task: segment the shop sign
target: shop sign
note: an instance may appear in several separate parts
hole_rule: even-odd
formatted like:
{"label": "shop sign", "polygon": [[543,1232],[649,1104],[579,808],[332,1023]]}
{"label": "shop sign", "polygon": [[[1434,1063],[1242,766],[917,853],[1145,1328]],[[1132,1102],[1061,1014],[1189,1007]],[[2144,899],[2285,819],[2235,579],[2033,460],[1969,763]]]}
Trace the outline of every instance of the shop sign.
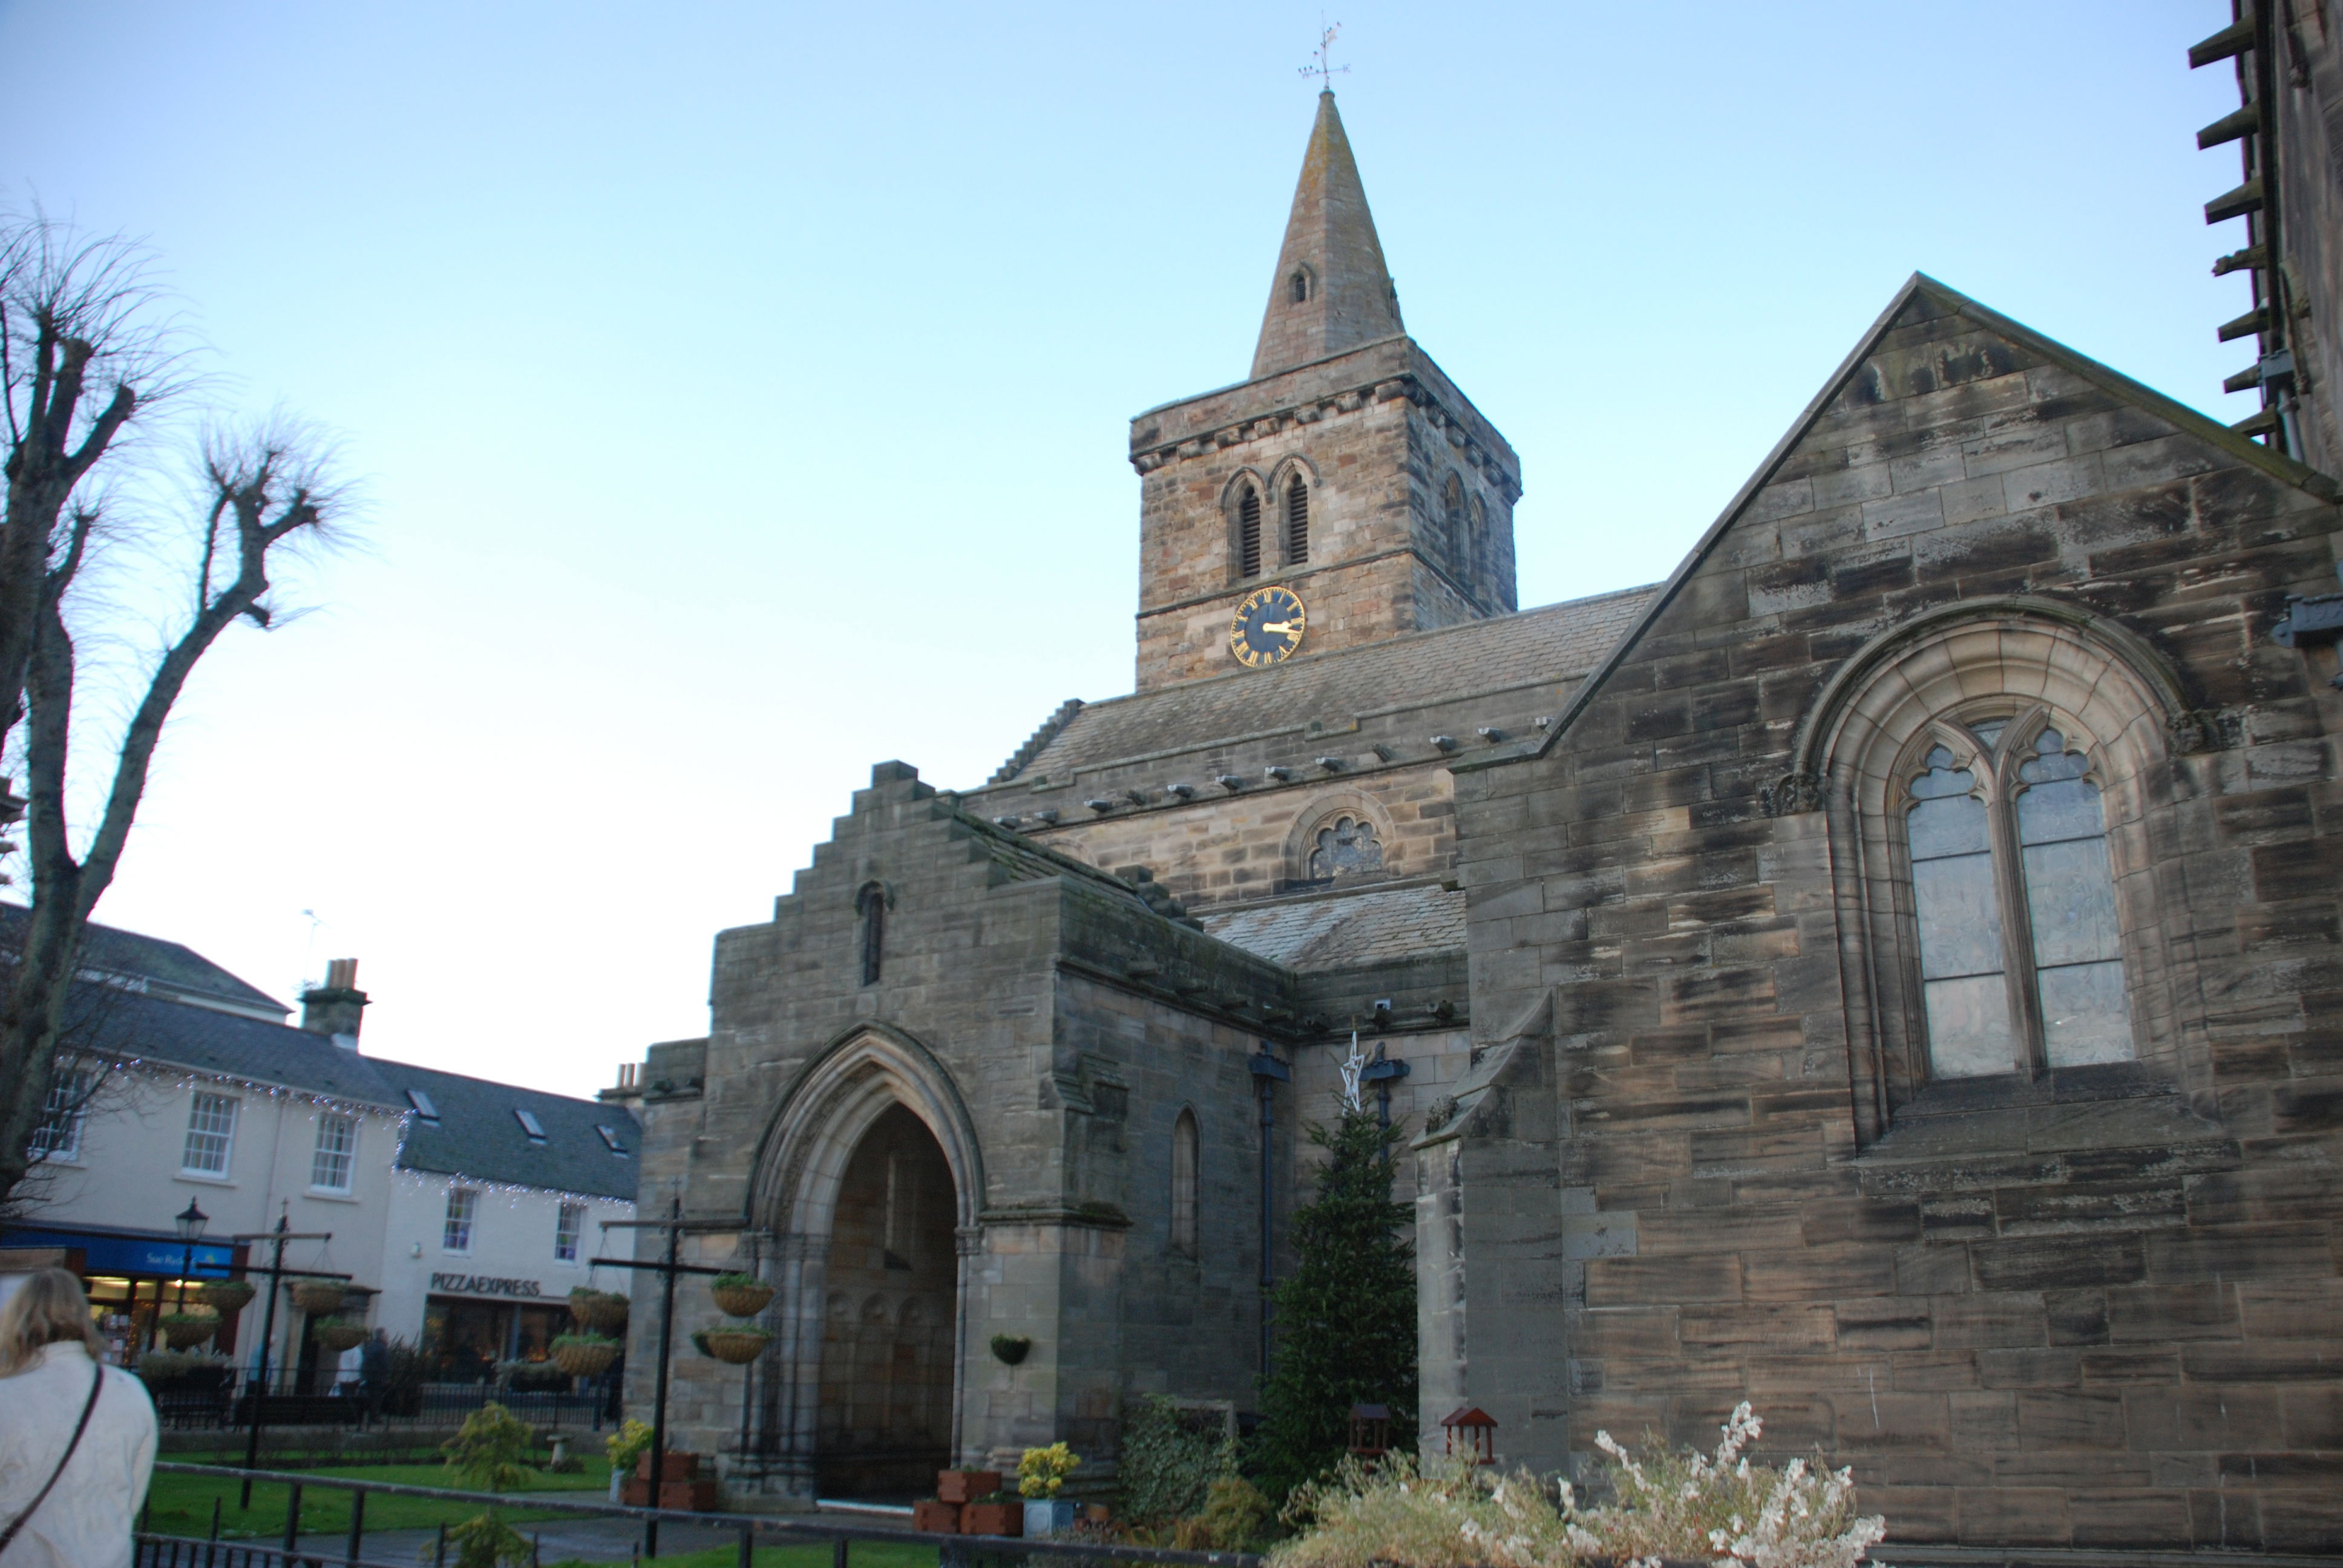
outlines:
{"label": "shop sign", "polygon": [[543,1294],[538,1281],[473,1275],[435,1272],[431,1276],[430,1289],[434,1292],[461,1294],[538,1298]]}
{"label": "shop sign", "polygon": [[[85,1274],[158,1275],[176,1279],[190,1261],[186,1244],[175,1238],[74,1232],[44,1229],[10,1230],[6,1237],[7,1245],[76,1249],[84,1251]],[[226,1276],[232,1268],[234,1247],[197,1243],[193,1249],[192,1267],[196,1275]]]}

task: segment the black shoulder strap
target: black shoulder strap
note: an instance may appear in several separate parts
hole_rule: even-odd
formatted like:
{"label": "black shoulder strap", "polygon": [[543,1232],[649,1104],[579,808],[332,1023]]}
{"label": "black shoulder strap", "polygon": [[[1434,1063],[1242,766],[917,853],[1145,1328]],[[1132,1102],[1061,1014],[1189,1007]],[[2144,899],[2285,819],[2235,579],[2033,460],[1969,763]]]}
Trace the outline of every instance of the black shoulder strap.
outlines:
{"label": "black shoulder strap", "polygon": [[4,1552],[15,1539],[25,1523],[38,1508],[56,1483],[76,1450],[88,1425],[104,1383],[104,1364],[96,1365],[93,1383],[69,1442],[55,1468],[28,1505],[0,1532],[0,1552]]}

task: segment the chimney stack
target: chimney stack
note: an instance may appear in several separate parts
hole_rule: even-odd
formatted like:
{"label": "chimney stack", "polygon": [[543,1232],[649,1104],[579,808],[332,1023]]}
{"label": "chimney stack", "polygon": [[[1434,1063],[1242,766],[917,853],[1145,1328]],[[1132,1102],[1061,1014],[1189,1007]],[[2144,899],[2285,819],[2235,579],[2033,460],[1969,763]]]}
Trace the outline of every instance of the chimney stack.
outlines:
{"label": "chimney stack", "polygon": [[306,1030],[330,1036],[337,1046],[357,1050],[363,1010],[367,1004],[367,995],[355,986],[357,960],[347,958],[329,960],[325,984],[302,992],[303,1013],[301,1026]]}

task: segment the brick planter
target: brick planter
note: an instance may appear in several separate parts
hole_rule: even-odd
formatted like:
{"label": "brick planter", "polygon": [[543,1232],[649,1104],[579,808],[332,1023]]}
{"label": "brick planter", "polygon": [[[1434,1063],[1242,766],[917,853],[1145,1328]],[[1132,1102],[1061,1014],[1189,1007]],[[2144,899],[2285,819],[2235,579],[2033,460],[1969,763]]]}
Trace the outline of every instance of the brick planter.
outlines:
{"label": "brick planter", "polygon": [[1019,1536],[1021,1533],[1023,1505],[1020,1501],[1000,1503],[972,1503],[962,1505],[959,1529],[962,1534],[997,1536]]}
{"label": "brick planter", "polygon": [[961,1505],[933,1500],[923,1500],[914,1504],[913,1522],[915,1530],[940,1533],[959,1533]]}
{"label": "brick planter", "polygon": [[1000,1490],[1002,1479],[1001,1473],[997,1472],[965,1470],[948,1470],[938,1473],[937,1497],[943,1503],[958,1505],[969,1503]]}

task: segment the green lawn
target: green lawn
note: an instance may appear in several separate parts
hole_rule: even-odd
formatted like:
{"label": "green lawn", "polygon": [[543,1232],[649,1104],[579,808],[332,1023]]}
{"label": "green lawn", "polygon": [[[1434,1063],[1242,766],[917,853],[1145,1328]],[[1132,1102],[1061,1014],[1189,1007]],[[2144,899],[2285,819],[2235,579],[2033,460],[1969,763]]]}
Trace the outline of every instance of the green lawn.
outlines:
{"label": "green lawn", "polygon": [[[241,1483],[234,1479],[159,1473],[153,1479],[147,1530],[165,1534],[201,1538],[210,1532],[215,1498],[220,1500],[220,1529],[222,1537],[282,1539],[289,1487],[280,1483],[255,1483],[249,1510],[238,1507]],[[439,1463],[332,1467],[317,1472],[320,1483],[304,1488],[300,1529],[306,1533],[347,1532],[352,1494],[327,1483],[333,1480],[368,1480],[416,1485],[461,1489],[461,1483]],[[478,1512],[468,1505],[437,1500],[377,1494],[368,1497],[365,1522],[367,1532],[458,1523]],[[536,1474],[527,1490],[606,1493],[609,1469],[607,1459],[598,1453],[580,1453],[581,1472],[564,1474]],[[507,1515],[511,1522],[563,1517],[558,1513],[529,1509]]]}

